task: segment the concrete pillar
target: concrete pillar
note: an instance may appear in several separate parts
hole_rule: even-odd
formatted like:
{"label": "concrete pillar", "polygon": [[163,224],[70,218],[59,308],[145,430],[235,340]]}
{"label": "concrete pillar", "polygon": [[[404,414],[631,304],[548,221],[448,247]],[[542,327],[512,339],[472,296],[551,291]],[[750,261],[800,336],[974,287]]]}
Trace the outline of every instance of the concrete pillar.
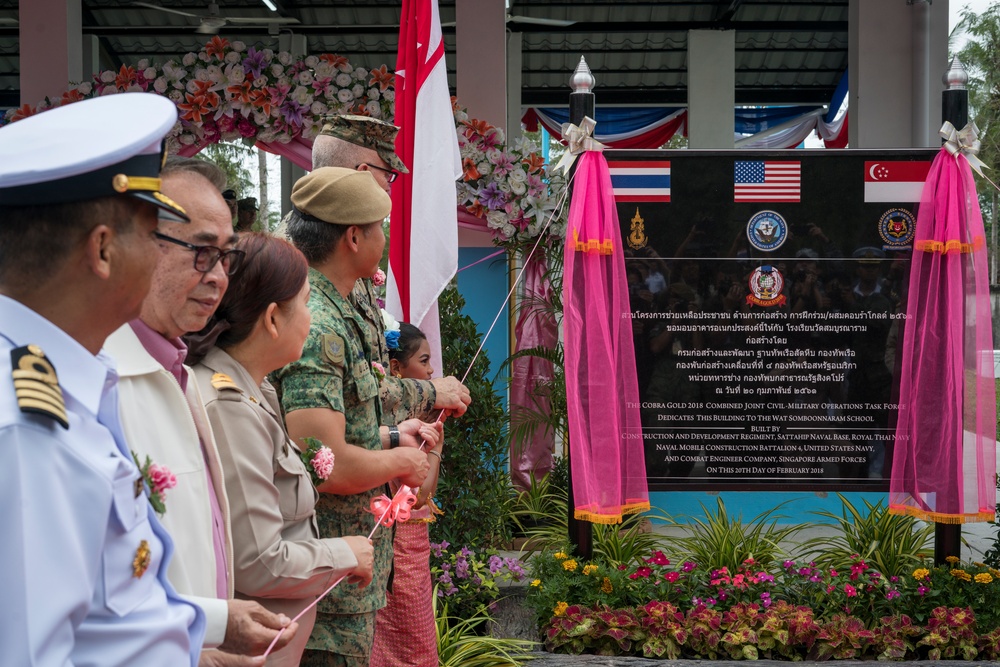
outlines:
{"label": "concrete pillar", "polygon": [[101,71],[100,60],[100,43],[99,38],[95,35],[82,35],[81,77],[80,81],[90,80],[91,77]]}
{"label": "concrete pillar", "polygon": [[[929,6],[920,0],[911,2],[873,2],[869,0],[849,0],[850,144],[851,148],[898,148],[937,146],[936,133],[941,123],[940,111],[941,75],[947,70],[948,0],[936,0]],[[919,73],[925,66],[927,75]]]}
{"label": "concrete pillar", "polygon": [[689,147],[701,149],[734,149],[735,67],[735,31],[723,31],[691,30],[688,34],[688,61],[687,66]]}
{"label": "concrete pillar", "polygon": [[80,82],[83,77],[81,65],[82,43],[82,12],[80,0],[20,0],[18,8],[19,32],[20,100],[22,104],[36,105],[46,97],[58,97],[67,90],[69,82]]}
{"label": "concrete pillar", "polygon": [[522,33],[512,32],[508,35],[507,44],[507,60],[506,64],[507,84],[507,110],[506,125],[508,142],[512,142],[521,136],[520,122],[523,115],[521,105],[522,65]]}
{"label": "concrete pillar", "polygon": [[486,121],[505,130],[507,125],[506,44],[506,13],[504,0],[462,0],[456,3],[456,84],[458,103],[468,108],[470,117]]}

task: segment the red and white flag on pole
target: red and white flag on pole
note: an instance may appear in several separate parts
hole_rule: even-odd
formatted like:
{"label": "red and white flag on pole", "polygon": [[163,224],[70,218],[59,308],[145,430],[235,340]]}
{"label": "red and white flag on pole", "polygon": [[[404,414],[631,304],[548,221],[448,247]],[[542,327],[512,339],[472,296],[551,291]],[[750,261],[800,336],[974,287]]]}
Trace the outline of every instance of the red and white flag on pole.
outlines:
{"label": "red and white flag on pole", "polygon": [[435,370],[441,369],[437,299],[457,270],[458,240],[456,181],[462,172],[456,129],[448,85],[444,46],[437,0],[403,0],[395,81],[395,124],[400,128],[396,141],[396,151],[411,172],[400,176],[393,185],[390,231],[389,273],[387,285],[387,309],[395,318],[419,326],[429,338]]}

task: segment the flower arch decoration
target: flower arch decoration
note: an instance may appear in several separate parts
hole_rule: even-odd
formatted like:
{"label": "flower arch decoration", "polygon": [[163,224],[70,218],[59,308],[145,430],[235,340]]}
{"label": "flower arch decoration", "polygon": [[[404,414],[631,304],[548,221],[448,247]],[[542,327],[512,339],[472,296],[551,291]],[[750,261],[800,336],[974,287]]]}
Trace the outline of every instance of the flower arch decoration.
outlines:
{"label": "flower arch decoration", "polygon": [[186,54],[179,63],[173,59],[159,65],[143,59],[134,66],[122,65],[118,71],[106,70],[94,76],[93,81],[74,85],[58,99],[48,98],[36,107],[25,105],[8,113],[5,120],[12,122],[46,109],[92,97],[123,92],[154,92],[169,98],[179,107],[179,121],[169,136],[174,149],[188,147],[198,148],[221,141],[285,143],[302,138],[310,140],[320,131],[324,118],[332,114],[354,113],[392,120],[395,76],[384,66],[373,70],[352,66],[346,57],[328,54],[296,58],[287,52],[276,52],[215,36],[199,52]]}
{"label": "flower arch decoration", "polygon": [[[229,140],[272,145],[302,142],[307,150],[328,115],[354,113],[392,121],[394,113],[394,74],[383,65],[375,70],[353,66],[346,57],[330,54],[300,57],[214,36],[202,49],[158,65],[146,59],[99,73],[90,81],[72,85],[60,98],[47,98],[35,107],[27,104],[0,116],[0,126],[55,107],[93,97],[124,92],[154,92],[172,99],[179,109],[179,119],[168,138],[171,150],[191,156],[207,145]],[[497,244],[513,248],[538,236],[555,205],[556,196],[566,182],[552,174],[534,144],[524,138],[506,146],[504,132],[484,121],[470,119],[466,110],[452,100],[465,174],[458,186],[458,208],[485,221]],[[565,225],[564,221],[551,226],[548,233],[561,238]]]}

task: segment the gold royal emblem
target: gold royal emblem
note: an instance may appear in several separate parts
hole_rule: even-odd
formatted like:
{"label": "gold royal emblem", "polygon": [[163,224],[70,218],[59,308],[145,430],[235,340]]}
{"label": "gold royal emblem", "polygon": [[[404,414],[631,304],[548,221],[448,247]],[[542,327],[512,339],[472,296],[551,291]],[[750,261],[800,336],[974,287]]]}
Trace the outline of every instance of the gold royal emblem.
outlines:
{"label": "gold royal emblem", "polygon": [[638,207],[637,207],[635,216],[631,220],[631,226],[630,233],[628,237],[628,245],[633,249],[637,250],[646,246],[648,239],[644,232],[644,220],[640,215]]}
{"label": "gold royal emblem", "polygon": [[142,540],[137,550],[132,564],[133,570],[133,576],[140,579],[145,573],[149,566],[151,559],[151,552],[148,541]]}

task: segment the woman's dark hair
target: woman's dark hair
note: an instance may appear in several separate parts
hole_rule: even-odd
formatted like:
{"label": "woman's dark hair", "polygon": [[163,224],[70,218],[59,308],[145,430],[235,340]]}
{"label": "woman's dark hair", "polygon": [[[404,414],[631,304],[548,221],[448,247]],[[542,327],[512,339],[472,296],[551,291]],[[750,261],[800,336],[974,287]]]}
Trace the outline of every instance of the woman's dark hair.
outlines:
{"label": "woman's dark hair", "polygon": [[416,353],[420,346],[422,340],[426,340],[426,336],[418,327],[403,321],[400,325],[400,334],[398,342],[398,349],[389,349],[389,358],[397,360],[400,364],[406,364],[412,356]]}
{"label": "woman's dark hair", "polygon": [[308,265],[302,253],[285,240],[263,233],[248,232],[240,235],[235,247],[247,255],[238,273],[232,278],[217,311],[202,330],[184,338],[189,347],[187,363],[194,364],[201,360],[213,344],[225,350],[243,341],[249,336],[260,317],[272,302],[282,307],[300,293],[308,275]]}

